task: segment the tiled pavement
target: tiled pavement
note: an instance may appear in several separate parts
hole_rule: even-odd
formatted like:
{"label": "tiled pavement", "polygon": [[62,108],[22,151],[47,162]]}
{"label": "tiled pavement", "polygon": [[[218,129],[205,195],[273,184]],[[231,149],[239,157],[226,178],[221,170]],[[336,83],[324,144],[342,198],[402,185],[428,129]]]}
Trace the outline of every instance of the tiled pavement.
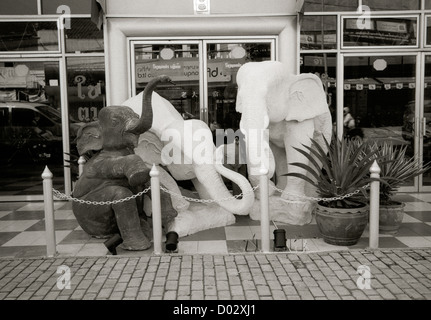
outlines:
{"label": "tiled pavement", "polygon": [[[42,299],[49,300],[59,299],[84,300],[96,299],[189,300],[291,300],[295,299],[308,300],[330,299],[334,300],[415,299],[431,299],[431,194],[399,194],[398,198],[406,203],[406,213],[403,225],[396,236],[380,235],[380,250],[367,251],[368,235],[367,229],[358,244],[350,247],[339,247],[327,245],[321,240],[315,223],[301,227],[277,224],[287,230],[288,246],[299,249],[307,239],[307,251],[299,252],[260,253],[253,245],[260,237],[259,222],[238,216],[235,225],[203,231],[180,239],[179,252],[174,254],[153,255],[151,250],[140,252],[118,251],[118,256],[111,256],[103,244],[103,240],[91,238],[79,227],[67,202],[55,202],[57,252],[56,258],[46,258],[43,202],[20,202],[0,203],[0,300]],[[60,265],[70,268],[71,283],[70,289],[62,287],[57,269]],[[367,274],[358,271],[368,267],[370,272],[369,289],[364,278]],[[168,307],[165,312],[173,312]]]}
{"label": "tiled pavement", "polygon": [[[359,249],[335,252],[303,253],[290,253],[210,255],[183,255],[173,254],[157,256],[129,257],[125,256],[7,259],[0,259],[0,299],[11,300],[31,299],[44,300],[97,300],[101,299],[122,300],[136,299],[143,300],[335,300],[385,300],[389,299],[406,300],[431,299],[431,249],[409,249],[386,249],[371,251]],[[66,282],[58,270],[60,266],[70,268],[70,288],[66,287]],[[158,316],[173,314],[176,304],[165,304]],[[370,273],[358,273],[358,269],[369,267]],[[256,309],[256,313],[264,314],[262,309]]]}
{"label": "tiled pavement", "polygon": [[[43,202],[0,202],[0,257],[13,257],[18,258],[46,256],[44,215]],[[223,254],[253,252],[260,250],[260,222],[251,220],[246,216],[236,216],[236,223],[228,226],[206,230],[179,239],[178,254]],[[379,244],[381,248],[404,248],[431,247],[431,194],[418,194],[398,194],[398,199],[406,203],[404,221],[397,235],[380,235]],[[104,240],[92,238],[85,233],[78,224],[71,209],[71,203],[59,201],[54,204],[56,236],[58,256],[62,257],[79,256],[104,256],[109,253],[103,244]],[[306,239],[306,252],[318,252],[335,250],[364,249],[369,245],[368,229],[366,229],[360,240],[356,245],[348,247],[333,246],[325,243],[320,235],[316,224],[313,220],[311,224],[303,226],[286,225],[277,223],[277,227],[285,229],[289,248],[302,251]],[[128,252],[118,248],[118,255],[131,255],[140,256],[153,254],[151,250],[136,252]],[[272,239],[275,226],[271,225],[271,234]]]}

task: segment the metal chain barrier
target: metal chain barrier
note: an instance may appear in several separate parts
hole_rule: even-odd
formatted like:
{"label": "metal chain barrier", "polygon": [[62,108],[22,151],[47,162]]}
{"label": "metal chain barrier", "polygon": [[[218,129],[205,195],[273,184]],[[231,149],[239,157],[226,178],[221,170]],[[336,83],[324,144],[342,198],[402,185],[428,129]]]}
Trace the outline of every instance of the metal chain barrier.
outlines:
{"label": "metal chain barrier", "polygon": [[[151,186],[134,195],[122,199],[111,201],[103,201],[99,202],[79,199],[65,194],[53,188],[53,194],[59,199],[72,201],[84,204],[93,205],[109,205],[116,204],[128,201],[139,197],[148,192],[151,188]],[[259,187],[258,185],[254,187],[250,191],[229,197],[215,200],[211,199],[198,199],[181,195],[173,192],[161,186],[160,187],[161,190],[173,196],[181,198],[191,202],[202,203],[215,203],[238,199],[244,195],[255,191]],[[371,184],[367,184],[360,189],[342,196],[327,198],[309,197],[309,196],[287,193],[289,195],[296,197],[319,202],[319,201],[328,202],[342,200],[353,196],[361,192],[361,189],[367,189]],[[274,186],[271,187],[278,192],[282,193],[285,191]]]}
{"label": "metal chain barrier", "polygon": [[[144,190],[134,195],[122,199],[111,201],[106,201],[102,202],[85,200],[80,199],[69,196],[53,188],[53,192],[56,197],[63,200],[67,200],[77,202],[84,204],[93,205],[107,205],[116,204],[131,200],[141,196],[146,193],[151,189],[151,186]],[[169,194],[174,196],[179,197],[192,202],[205,203],[209,203],[222,202],[237,199],[245,194],[253,192],[259,187],[257,186],[253,187],[250,191],[229,197],[221,199],[216,200],[210,199],[198,199],[185,196],[173,192],[161,186],[160,187],[161,190]]]}
{"label": "metal chain barrier", "polygon": [[107,205],[116,204],[128,201],[136,198],[141,196],[146,193],[151,189],[151,186],[134,195],[127,197],[126,198],[112,201],[104,201],[102,202],[85,200],[76,198],[73,197],[62,193],[59,191],[53,188],[53,192],[56,197],[63,200],[67,200],[82,203],[80,204],[97,205]]}
{"label": "metal chain barrier", "polygon": [[180,194],[175,193],[161,186],[160,189],[165,192],[174,196],[179,197],[180,197],[191,202],[206,203],[212,203],[221,202],[238,199],[238,198],[243,196],[244,195],[255,191],[259,186],[257,186],[253,187],[250,191],[229,197],[221,199],[214,200],[212,199],[198,199],[184,196]]}
{"label": "metal chain barrier", "polygon": [[[300,198],[304,198],[305,199],[320,202],[318,201],[329,202],[336,201],[345,199],[353,196],[361,192],[361,189],[366,189],[371,185],[369,184],[368,184],[356,190],[355,191],[342,196],[333,197],[329,198],[325,198],[311,197],[303,195],[294,194],[288,193],[286,194]],[[273,189],[281,193],[285,191],[273,186],[272,187]]]}

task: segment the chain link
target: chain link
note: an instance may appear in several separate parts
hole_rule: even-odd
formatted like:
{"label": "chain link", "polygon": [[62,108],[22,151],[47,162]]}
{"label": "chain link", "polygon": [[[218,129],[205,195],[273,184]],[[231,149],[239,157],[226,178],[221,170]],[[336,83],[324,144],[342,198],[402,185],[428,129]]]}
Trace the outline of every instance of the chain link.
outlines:
{"label": "chain link", "polygon": [[100,202],[96,201],[92,201],[75,198],[71,196],[64,194],[59,191],[55,189],[52,189],[55,196],[60,199],[65,200],[67,200],[77,202],[82,204],[95,205],[109,205],[116,204],[128,201],[136,198],[141,196],[146,193],[151,189],[151,186],[134,195],[121,199],[110,201],[102,201]]}
{"label": "chain link", "polygon": [[[95,205],[109,205],[116,204],[128,201],[139,197],[148,192],[151,188],[151,186],[134,195],[122,199],[111,201],[92,201],[75,198],[71,196],[64,194],[57,190],[53,188],[53,194],[58,198],[63,200],[67,200],[77,202],[82,204]],[[259,187],[258,185],[253,187],[250,191],[229,197],[224,198],[220,199],[198,199],[181,195],[173,192],[161,186],[160,187],[161,190],[173,196],[181,198],[191,202],[204,203],[215,203],[227,201],[231,200],[235,200],[247,194],[255,191]],[[367,189],[371,184],[367,184],[360,189],[342,196],[327,198],[309,197],[309,196],[287,193],[286,194],[296,197],[319,202],[319,201],[328,202],[336,201],[345,199],[353,196],[361,192],[361,189]],[[278,192],[282,193],[285,191],[280,189],[275,186],[271,186],[274,190]]]}
{"label": "chain link", "polygon": [[243,196],[244,195],[255,191],[259,186],[257,186],[253,187],[250,191],[229,197],[220,199],[212,200],[214,199],[198,199],[184,196],[180,194],[175,193],[161,186],[160,185],[160,189],[165,192],[174,196],[179,197],[191,202],[204,203],[214,203],[221,202],[238,199],[238,198]]}
{"label": "chain link", "polygon": [[[107,205],[116,204],[131,200],[136,198],[148,192],[151,188],[151,186],[146,189],[134,195],[119,200],[99,202],[80,199],[64,194],[57,190],[53,188],[53,195],[60,199],[72,201],[84,204],[93,205]],[[198,199],[184,196],[180,194],[175,193],[161,186],[160,185],[160,189],[165,192],[174,196],[179,197],[192,202],[205,203],[223,202],[239,198],[246,194],[253,192],[259,187],[257,186],[253,187],[250,191],[229,197],[221,199],[216,200],[210,199]]]}
{"label": "chain link", "polygon": [[[345,199],[353,196],[361,192],[361,189],[366,189],[371,185],[369,184],[368,184],[356,190],[355,191],[342,196],[333,197],[329,198],[325,198],[311,197],[303,195],[294,194],[286,192],[287,195],[295,196],[296,197],[319,202],[319,201],[328,202],[336,201]],[[273,189],[281,193],[285,192],[284,191],[274,186],[271,186]]]}

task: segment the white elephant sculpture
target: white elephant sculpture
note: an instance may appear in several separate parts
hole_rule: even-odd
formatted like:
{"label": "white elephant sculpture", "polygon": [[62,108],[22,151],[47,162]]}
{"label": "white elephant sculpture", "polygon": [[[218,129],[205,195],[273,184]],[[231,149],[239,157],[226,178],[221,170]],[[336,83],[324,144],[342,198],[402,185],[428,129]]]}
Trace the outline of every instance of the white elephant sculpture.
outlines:
{"label": "white elephant sculpture", "polygon": [[[176,180],[191,180],[201,199],[225,200],[212,204],[188,203],[181,199],[175,199],[171,197],[173,206],[178,212],[178,216],[175,220],[177,225],[172,227],[180,236],[215,227],[223,226],[235,223],[235,218],[232,214],[241,215],[248,215],[253,205],[254,199],[253,190],[248,180],[241,174],[228,169],[222,164],[215,161],[217,153],[223,153],[225,149],[221,146],[217,150],[213,142],[211,131],[205,122],[193,119],[185,121],[180,114],[168,100],[153,92],[152,96],[153,116],[152,128],[145,134],[141,136],[139,144],[135,151],[147,163],[151,162],[164,166]],[[223,183],[222,176],[234,182],[241,190],[243,194],[242,199],[235,199]],[[136,113],[141,114],[139,107],[142,103],[142,92],[122,103],[133,109]],[[165,158],[170,153],[180,155],[180,161],[170,163]],[[165,179],[169,185],[172,192],[177,194],[179,189],[169,179]],[[197,155],[204,154],[209,161],[199,162]],[[147,149],[150,144],[160,151],[148,153]],[[196,141],[196,132],[201,134],[197,137],[207,136],[207,139]],[[166,153],[161,152],[165,148]]]}
{"label": "white elephant sculpture", "polygon": [[[275,174],[276,189],[282,190],[281,194],[274,188],[274,184],[270,180],[270,219],[281,222],[298,225],[310,223],[315,203],[301,196],[316,196],[311,186],[299,178],[281,176],[289,172],[299,172],[307,174],[302,168],[288,164],[295,162],[309,163],[307,159],[293,148],[311,144],[311,137],[321,142],[320,145],[325,148],[324,137],[330,142],[332,134],[332,121],[325,94],[321,80],[315,74],[303,74],[297,75],[291,74],[283,63],[275,61],[248,62],[240,68],[237,74],[238,91],[237,95],[236,110],[242,114],[240,124],[240,128],[246,138],[247,159],[249,179],[253,186],[259,183],[259,171],[262,161],[256,157],[262,144],[263,154],[267,160],[266,166],[269,171],[270,178]],[[260,219],[259,204],[256,200],[250,214],[251,218],[256,220]],[[265,134],[256,135],[256,131],[266,132],[267,141],[266,148],[262,140]]]}

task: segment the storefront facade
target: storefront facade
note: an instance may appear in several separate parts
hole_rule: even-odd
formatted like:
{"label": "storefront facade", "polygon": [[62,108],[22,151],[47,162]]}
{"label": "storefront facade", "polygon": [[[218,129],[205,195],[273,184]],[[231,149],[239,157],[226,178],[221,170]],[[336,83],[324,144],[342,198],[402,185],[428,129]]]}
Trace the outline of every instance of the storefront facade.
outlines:
{"label": "storefront facade", "polygon": [[[409,1],[357,0],[337,1],[306,1],[300,29],[300,72],[311,72],[320,74],[327,92],[329,104],[339,137],[348,134],[378,141],[389,141],[397,145],[408,145],[409,156],[415,157],[420,161],[430,162],[430,110],[431,90],[429,84],[431,39],[429,35],[429,25],[431,21],[431,1]],[[431,173],[428,172],[407,183],[401,190],[415,192],[431,192]],[[354,119],[350,128],[343,122],[347,110]]]}
{"label": "storefront facade", "polygon": [[[286,63],[292,72],[312,72],[320,75],[326,89],[335,127],[340,138],[349,131],[371,139],[390,140],[398,144],[409,144],[410,156],[415,156],[419,161],[431,159],[427,123],[431,118],[431,88],[426,81],[431,75],[431,42],[427,32],[431,17],[431,0],[402,1],[352,0],[286,1],[215,0],[209,1],[192,0],[93,1],[34,0],[25,2],[9,1],[0,10],[0,117],[2,150],[7,150],[1,161],[0,201],[42,200],[41,176],[45,164],[54,172],[55,189],[70,194],[77,168],[69,162],[76,160],[73,140],[79,123],[96,120],[99,109],[107,105],[118,105],[143,90],[147,82],[158,74],[168,74],[177,85],[158,88],[158,92],[171,102],[184,119],[196,118],[205,121],[211,128],[238,129],[239,114],[235,112],[236,92],[236,74],[240,66],[249,61],[277,60]],[[431,173],[417,178],[404,187],[403,191],[431,191]],[[56,136],[50,140],[34,137],[33,115],[40,112],[47,123],[41,129]],[[353,118],[356,132],[344,127],[343,107],[348,107]],[[100,16],[101,30],[94,24]]]}

